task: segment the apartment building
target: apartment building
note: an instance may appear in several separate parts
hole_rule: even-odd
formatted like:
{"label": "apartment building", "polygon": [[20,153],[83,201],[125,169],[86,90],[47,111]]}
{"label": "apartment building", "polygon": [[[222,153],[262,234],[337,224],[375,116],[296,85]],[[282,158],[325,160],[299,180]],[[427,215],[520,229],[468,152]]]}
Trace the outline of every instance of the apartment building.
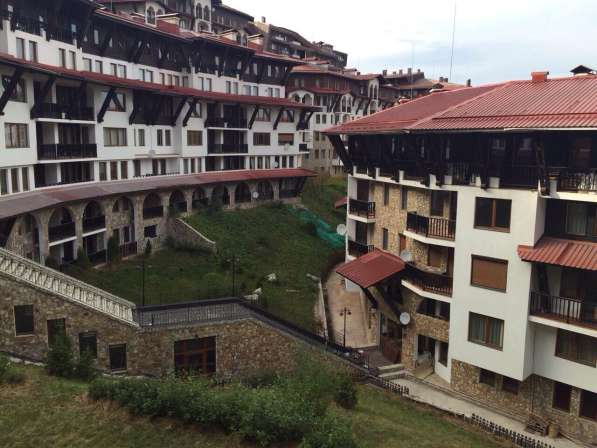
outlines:
{"label": "apartment building", "polygon": [[[431,79],[426,77],[424,72],[419,69],[415,70],[409,67],[408,69],[389,72],[383,69],[382,74],[384,83],[388,88],[388,90],[393,90],[398,98],[412,99],[427,95],[432,91],[437,90],[456,90],[465,86],[457,83],[450,82],[447,77],[440,77],[437,79]],[[468,80],[466,86],[471,87],[471,81]]]}
{"label": "apartment building", "polygon": [[306,117],[320,108],[287,100],[284,82],[297,61],[256,50],[224,37],[202,32],[201,22],[210,23],[210,4],[204,0],[191,2],[113,2],[113,11],[89,0],[66,0],[57,4],[28,0],[1,1],[0,18],[0,72],[4,86],[0,99],[0,126],[4,131],[0,140],[0,245],[42,262],[50,256],[59,262],[70,262],[82,247],[92,259],[102,260],[105,254],[107,240],[114,235],[126,253],[141,251],[148,239],[159,245],[165,234],[169,209],[174,208],[183,213],[214,200],[228,207],[245,206],[258,201],[296,200],[306,177],[313,174],[302,168],[302,153],[299,147],[299,131],[309,126]]}
{"label": "apartment building", "polygon": [[376,331],[381,350],[390,361],[400,363],[414,375],[433,373],[446,387],[522,420],[537,431],[556,424],[564,434],[587,444],[597,444],[597,253],[596,238],[597,164],[597,78],[594,74],[550,79],[547,73],[532,73],[532,79],[435,93],[366,117],[334,127],[325,131],[348,172],[347,263],[339,269],[349,289],[358,290],[369,311],[370,324]]}

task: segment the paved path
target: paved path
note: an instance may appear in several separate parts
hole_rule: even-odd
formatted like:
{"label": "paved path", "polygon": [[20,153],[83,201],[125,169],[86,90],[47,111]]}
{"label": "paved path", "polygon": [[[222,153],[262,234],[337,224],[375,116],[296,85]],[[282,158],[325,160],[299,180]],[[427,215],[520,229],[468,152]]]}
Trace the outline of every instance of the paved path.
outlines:
{"label": "paved path", "polygon": [[325,287],[327,291],[328,309],[330,313],[331,329],[340,344],[343,336],[344,328],[344,317],[340,315],[345,306],[349,309],[351,314],[347,318],[347,324],[346,345],[355,348],[371,346],[375,342],[374,337],[368,326],[368,319],[359,292],[348,292],[345,288],[343,278],[334,271],[330,275],[325,283]]}
{"label": "paved path", "polygon": [[425,403],[437,408],[456,414],[470,417],[473,413],[497,424],[507,428],[540,440],[557,448],[578,448],[579,446],[571,441],[563,438],[553,439],[526,432],[524,424],[518,421],[480,406],[437,389],[437,388],[406,378],[393,380],[394,383],[408,387],[411,397],[418,401]]}

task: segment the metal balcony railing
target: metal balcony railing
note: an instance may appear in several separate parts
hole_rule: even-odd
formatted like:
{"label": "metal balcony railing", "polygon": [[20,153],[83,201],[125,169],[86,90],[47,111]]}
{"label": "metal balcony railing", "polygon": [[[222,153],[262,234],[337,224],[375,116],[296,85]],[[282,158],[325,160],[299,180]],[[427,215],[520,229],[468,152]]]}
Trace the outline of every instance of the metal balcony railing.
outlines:
{"label": "metal balcony railing", "polygon": [[583,323],[597,325],[597,302],[591,302],[582,300],[575,298],[568,298],[550,295],[532,291],[530,294],[530,314],[533,315],[552,317],[567,323]]}
{"label": "metal balcony railing", "polygon": [[48,230],[49,236],[49,241],[53,242],[73,237],[76,235],[75,226],[74,222],[67,223],[56,225],[50,225]]}
{"label": "metal balcony railing", "polygon": [[355,257],[359,257],[375,250],[373,245],[369,245],[365,243],[359,242],[349,239],[348,242],[348,254]]}
{"label": "metal balcony railing", "polygon": [[244,129],[248,128],[248,124],[246,118],[242,117],[209,117],[206,119],[205,126],[208,128],[212,127],[221,128],[235,128]]}
{"label": "metal balcony railing", "polygon": [[350,214],[370,219],[375,218],[376,206],[376,202],[371,202],[354,199],[349,199],[349,212]]}
{"label": "metal balcony railing", "polygon": [[208,146],[208,154],[248,154],[248,144],[220,144],[210,143]]}
{"label": "metal balcony railing", "polygon": [[453,278],[446,274],[432,272],[414,264],[408,263],[404,279],[419,288],[425,291],[450,297],[452,296]]}
{"label": "metal balcony railing", "polygon": [[41,118],[75,120],[88,121],[94,121],[94,113],[92,107],[71,107],[73,106],[54,103],[42,103],[36,108],[35,113],[31,117],[32,119]]}
{"label": "metal balcony railing", "polygon": [[38,160],[61,160],[74,159],[97,158],[97,144],[67,144],[59,143],[57,144],[42,144],[38,145]]}
{"label": "metal balcony railing", "polygon": [[105,216],[96,216],[98,217],[87,218],[83,220],[83,232],[85,233],[105,228],[106,226],[106,221]]}
{"label": "metal balcony railing", "polygon": [[409,212],[407,215],[407,230],[428,237],[450,240],[454,240],[455,236],[456,221],[443,218],[433,217],[428,217]]}
{"label": "metal balcony railing", "polygon": [[143,209],[143,218],[145,219],[149,219],[161,217],[164,215],[164,210],[163,206],[158,206],[154,207],[148,207]]}
{"label": "metal balcony railing", "polygon": [[593,171],[589,170],[585,171],[570,169],[566,169],[559,173],[558,182],[558,190],[563,191],[588,192],[593,192],[597,191],[597,171]]}

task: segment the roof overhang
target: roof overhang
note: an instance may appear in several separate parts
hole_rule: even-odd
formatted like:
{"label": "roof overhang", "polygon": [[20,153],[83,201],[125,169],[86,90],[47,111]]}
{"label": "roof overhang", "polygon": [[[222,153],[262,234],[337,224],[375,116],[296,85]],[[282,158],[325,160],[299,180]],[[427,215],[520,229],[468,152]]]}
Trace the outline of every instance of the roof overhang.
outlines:
{"label": "roof overhang", "polygon": [[396,256],[377,249],[341,266],[335,271],[341,276],[365,289],[375,285],[399,273],[405,269],[406,265],[402,259]]}
{"label": "roof overhang", "polygon": [[597,243],[583,241],[546,237],[542,237],[534,247],[523,245],[518,245],[518,255],[523,261],[547,264],[586,270],[597,271]]}

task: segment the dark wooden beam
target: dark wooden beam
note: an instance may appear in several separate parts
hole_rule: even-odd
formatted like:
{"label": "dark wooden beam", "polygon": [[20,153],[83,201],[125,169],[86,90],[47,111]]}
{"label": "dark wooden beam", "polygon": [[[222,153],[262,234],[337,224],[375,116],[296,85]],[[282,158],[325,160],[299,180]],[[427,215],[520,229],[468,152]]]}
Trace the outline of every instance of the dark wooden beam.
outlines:
{"label": "dark wooden beam", "polygon": [[373,308],[377,309],[380,307],[379,306],[378,302],[370,291],[366,288],[361,287],[361,289],[367,298],[371,303]]}
{"label": "dark wooden beam", "polygon": [[197,102],[198,104],[198,100],[197,98],[193,98],[193,99],[189,105],[189,108],[183,120],[182,126],[185,127],[188,125],[188,122],[196,108]]}
{"label": "dark wooden beam", "polygon": [[176,126],[177,121],[181,114],[185,104],[188,102],[188,97],[187,99],[186,97],[181,100],[179,104],[175,110],[173,117],[172,124],[173,127]]}
{"label": "dark wooden beam", "polygon": [[104,117],[110,104],[115,97],[116,93],[116,89],[115,87],[111,87],[106,96],[97,117],[97,121],[98,123],[102,123],[104,121]]}
{"label": "dark wooden beam", "polygon": [[257,83],[261,83],[262,80],[266,70],[267,65],[266,63],[262,61],[261,63],[261,67],[260,67],[258,76],[256,81]]}
{"label": "dark wooden beam", "polygon": [[15,69],[9,83],[5,88],[4,92],[0,98],[0,115],[4,115],[4,110],[10,98],[16,90],[18,83],[22,77],[24,69],[20,67]]}
{"label": "dark wooden beam", "polygon": [[345,147],[344,143],[339,135],[334,134],[332,135],[327,135],[329,140],[339,157],[342,161],[346,172],[352,172],[353,164],[349,155]]}
{"label": "dark wooden beam", "polygon": [[55,83],[56,77],[55,75],[50,75],[47,79],[39,93],[38,98],[35,98],[34,104],[31,109],[30,114],[31,118],[36,118],[40,107],[44,100],[45,99]]}
{"label": "dark wooden beam", "polygon": [[251,130],[256,119],[257,114],[259,113],[260,107],[259,105],[256,105],[249,121],[248,128]]}
{"label": "dark wooden beam", "polygon": [[336,95],[336,97],[330,110],[330,112],[332,112],[333,113],[336,107],[339,103],[342,95]]}
{"label": "dark wooden beam", "polygon": [[285,108],[283,107],[281,107],[279,112],[274,123],[273,130],[277,130],[278,125],[281,119],[283,112],[284,114]]}
{"label": "dark wooden beam", "polygon": [[357,108],[355,112],[355,115],[359,115],[358,114],[360,110],[362,105],[363,105],[364,99],[362,98],[360,98],[359,101]]}
{"label": "dark wooden beam", "polygon": [[138,52],[140,47],[142,47],[143,43],[143,41],[141,33],[138,29],[133,32],[133,37],[132,44],[128,50],[127,53],[127,61],[132,63],[134,58]]}
{"label": "dark wooden beam", "polygon": [[300,113],[298,122],[296,126],[296,131],[300,130],[305,120],[305,116],[307,111],[306,109],[302,109]]}
{"label": "dark wooden beam", "polygon": [[142,101],[141,98],[140,94],[135,95],[134,93],[133,98],[133,108],[129,117],[129,123],[131,126],[134,122],[140,110]]}
{"label": "dark wooden beam", "polygon": [[94,11],[94,7],[88,7],[85,13],[83,18],[79,24],[79,28],[77,32],[77,48],[81,48],[85,37],[89,30],[91,23],[91,18]]}

